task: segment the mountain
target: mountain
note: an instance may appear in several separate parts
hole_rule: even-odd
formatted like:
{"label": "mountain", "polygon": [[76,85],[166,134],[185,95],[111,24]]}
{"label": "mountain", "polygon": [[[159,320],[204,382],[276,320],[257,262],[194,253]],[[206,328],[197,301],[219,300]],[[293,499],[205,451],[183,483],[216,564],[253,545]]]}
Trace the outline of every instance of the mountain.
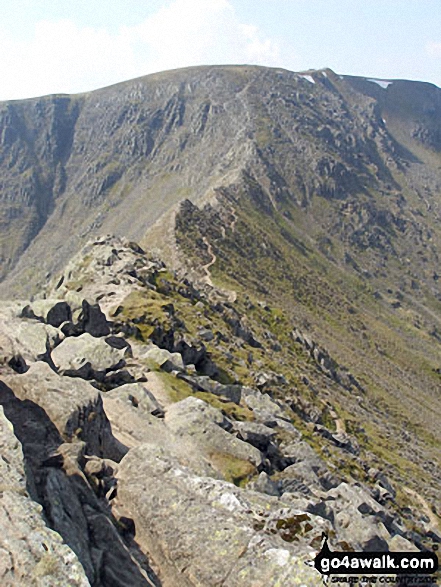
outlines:
{"label": "mountain", "polygon": [[[50,527],[62,536],[80,562],[92,584],[143,584],[139,574],[155,585],[226,585],[218,548],[200,550],[219,531],[228,546],[228,584],[290,584],[287,577],[299,572],[298,561],[318,545],[322,531],[329,533],[335,549],[428,549],[441,540],[440,378],[441,306],[439,259],[441,240],[441,89],[426,83],[341,76],[327,69],[297,73],[258,67],[218,66],[165,72],[78,96],[55,96],[0,104],[1,292],[4,298],[33,296],[31,301],[1,303],[1,404],[21,443],[31,497],[42,504]],[[67,494],[80,501],[84,522],[70,532],[64,521]],[[26,429],[22,402],[31,402],[34,420],[52,433],[35,438]],[[97,529],[104,520],[118,531],[107,548]],[[242,529],[240,561],[227,511]],[[107,578],[98,561],[125,558],[127,566],[110,565]],[[71,488],[69,465],[87,484]],[[54,466],[62,486],[60,497],[52,496]],[[53,408],[50,390],[59,388],[60,407]],[[217,525],[210,517],[219,502],[224,506]],[[193,506],[196,523],[189,526],[186,511]],[[254,514],[267,508],[271,513],[266,521]],[[117,482],[118,500],[108,498]],[[176,516],[167,518],[172,503]]]}
{"label": "mountain", "polygon": [[[415,256],[419,240],[430,237],[418,233],[422,213],[435,247],[436,231],[430,223],[437,212],[435,198],[439,186],[440,112],[440,89],[428,84],[400,81],[389,83],[335,75],[329,70],[301,75],[282,70],[253,67],[201,67],[152,75],[86,94],[4,102],[0,105],[1,235],[0,260],[4,291],[35,291],[47,273],[61,268],[93,233],[112,233],[141,241],[151,226],[185,197],[196,203],[212,198],[216,189],[241,183],[243,174],[255,179],[262,188],[269,209],[292,205],[301,211],[308,210],[315,228],[313,236],[326,249],[329,229],[346,245],[379,250],[392,249],[399,255],[407,252],[399,243],[408,232],[417,245],[410,247]],[[366,235],[366,227],[372,227],[372,234]]]}

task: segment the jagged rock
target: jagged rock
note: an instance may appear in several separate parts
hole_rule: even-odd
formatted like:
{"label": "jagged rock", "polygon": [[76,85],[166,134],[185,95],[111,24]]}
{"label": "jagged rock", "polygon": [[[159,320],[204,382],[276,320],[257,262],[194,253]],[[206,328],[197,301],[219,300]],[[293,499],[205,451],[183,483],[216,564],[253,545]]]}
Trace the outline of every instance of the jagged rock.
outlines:
{"label": "jagged rock", "polygon": [[132,383],[130,384],[126,384],[106,393],[106,396],[111,399],[118,399],[124,402],[127,402],[136,408],[141,412],[145,412],[161,418],[164,414],[164,411],[152,393],[143,385],[139,383]]}
{"label": "jagged rock", "polygon": [[229,458],[253,465],[248,470],[249,474],[253,468],[258,469],[263,465],[263,457],[259,450],[228,433],[225,429],[231,429],[231,423],[224,417],[220,411],[210,406],[202,400],[194,397],[189,397],[168,407],[165,416],[165,422],[167,426],[177,437],[184,436],[190,436],[193,442],[197,444],[198,452],[205,454],[214,467],[221,472],[235,464]]}
{"label": "jagged rock", "polygon": [[98,303],[92,303],[78,295],[70,292],[66,300],[61,301],[53,299],[36,300],[22,309],[22,317],[33,318],[60,328],[66,336],[77,336],[86,332],[95,337],[107,336],[110,332],[110,328],[106,318]]}
{"label": "jagged rock", "polygon": [[134,519],[137,531],[136,539],[146,551],[150,552],[162,569],[165,587],[176,585],[183,587],[234,585],[234,587],[275,587],[280,584],[286,587],[302,584],[314,587],[322,584],[320,575],[302,562],[311,558],[310,551],[320,547],[321,533],[327,526],[322,519],[289,508],[279,509],[275,498],[254,492],[240,489],[226,482],[197,476],[156,447],[142,446],[132,450],[122,462],[118,474],[118,508],[126,515]]}
{"label": "jagged rock", "polygon": [[[109,423],[104,413],[98,392],[86,382],[59,377],[44,363],[35,363],[25,375],[15,375],[7,378],[10,388],[0,382],[0,399],[22,445],[26,460],[27,485],[32,493],[44,506],[45,518],[53,529],[57,531],[78,557],[91,584],[101,587],[111,584],[120,587],[131,585],[146,587],[152,585],[145,572],[141,570],[118,535],[115,524],[108,509],[99,498],[112,483],[112,477],[100,479],[98,485],[90,485],[82,470],[86,460],[86,454],[120,460],[127,450],[112,437]],[[105,473],[110,473],[109,461],[105,460]],[[107,527],[105,541],[103,535],[103,527]],[[76,442],[79,436],[85,442]]]}
{"label": "jagged rock", "polygon": [[0,341],[0,363],[5,364],[15,358],[16,363],[21,362],[23,367],[21,371],[26,370],[28,364],[41,360],[49,360],[50,351],[63,339],[62,333],[56,327],[39,322],[18,318],[16,312],[12,306],[0,308],[0,320],[1,324]]}
{"label": "jagged rock", "polygon": [[185,365],[190,364],[194,365],[200,374],[210,377],[215,377],[219,371],[208,355],[207,350],[204,344],[196,345],[188,342],[183,338],[173,345],[173,352],[176,352],[180,354],[183,360]]}
{"label": "jagged rock", "polygon": [[194,376],[186,374],[180,374],[179,377],[192,386],[194,390],[208,392],[223,397],[228,401],[239,404],[241,400],[241,395],[242,389],[240,385],[224,385],[214,380],[207,376]]}
{"label": "jagged rock", "polygon": [[128,369],[122,368],[124,369],[118,369],[114,371],[111,371],[104,376],[102,380],[102,384],[105,389],[110,390],[114,389],[127,384],[131,384],[142,379],[135,377]]}
{"label": "jagged rock", "polygon": [[239,438],[244,441],[249,443],[265,453],[276,433],[273,429],[256,422],[248,422],[234,422],[234,428]]}
{"label": "jagged rock", "polygon": [[339,485],[340,479],[328,469],[325,463],[305,441],[301,441],[290,444],[281,446],[280,450],[282,454],[282,464],[283,472],[279,474],[281,479],[287,478],[279,484],[284,491],[289,491],[296,492],[296,481],[299,488],[303,489],[302,493],[310,493],[309,482],[312,487],[328,490]]}
{"label": "jagged rock", "polygon": [[12,425],[4,416],[3,408],[0,406],[0,474],[2,481],[0,488],[0,581],[3,587],[14,587],[20,585],[34,585],[38,587],[64,587],[68,585],[74,587],[86,587],[90,585],[83,568],[73,550],[63,542],[60,535],[47,527],[42,514],[42,507],[31,499],[27,493],[25,471],[21,446],[14,434]]}
{"label": "jagged rock", "polygon": [[334,526],[340,539],[352,545],[355,550],[370,551],[388,551],[388,541],[392,538],[382,520],[386,517],[379,515],[382,508],[362,487],[342,482],[339,486],[328,491],[326,501],[334,516]]}
{"label": "jagged rock", "polygon": [[272,427],[276,426],[278,418],[283,419],[286,417],[282,408],[275,402],[271,398],[268,394],[249,388],[243,386],[242,393],[245,404],[252,410],[255,416],[259,421]]}
{"label": "jagged rock", "polygon": [[98,303],[91,304],[86,300],[82,300],[82,310],[78,317],[78,321],[76,325],[79,328],[80,332],[88,333],[92,336],[97,337],[107,336],[110,332],[110,327],[105,316]]}
{"label": "jagged rock", "polygon": [[25,318],[36,319],[55,327],[60,327],[62,323],[70,321],[72,317],[72,313],[70,305],[66,301],[62,301],[53,299],[43,299],[41,300],[37,300],[25,306],[22,310],[21,316]]}
{"label": "jagged rock", "polygon": [[6,341],[2,345],[5,357],[20,356],[27,363],[49,359],[51,350],[62,340],[63,336],[60,331],[52,326],[40,323],[35,323],[22,321],[18,323],[12,322],[2,324],[2,337],[6,337]]}
{"label": "jagged rock", "polygon": [[154,346],[144,353],[143,357],[148,360],[156,364],[164,370],[170,372],[175,370],[180,371],[184,371],[184,362],[182,356],[177,352],[172,353],[165,349],[162,349],[156,346]]}
{"label": "jagged rock", "polygon": [[360,448],[356,439],[352,437],[348,434],[343,432],[333,432],[328,429],[324,426],[319,424],[315,424],[314,431],[319,433],[325,438],[330,440],[340,448],[349,452],[355,455],[360,455]]}
{"label": "jagged rock", "polygon": [[39,362],[32,365],[26,373],[19,375],[8,375],[3,378],[4,383],[0,383],[0,403],[4,404],[12,400],[14,396],[21,402],[29,402],[30,406],[37,406],[45,412],[62,437],[69,441],[78,438],[85,441],[89,453],[107,457],[118,462],[127,451],[112,435],[110,425],[105,413],[99,392],[87,382],[79,379],[74,380],[57,375],[46,363]]}
{"label": "jagged rock", "polygon": [[51,355],[53,362],[59,373],[73,377],[80,377],[86,379],[90,379],[103,380],[106,374],[112,371],[119,369],[125,365],[126,349],[117,349],[107,344],[105,340],[95,338],[88,333],[86,333],[74,338],[66,338],[59,346],[55,348]]}
{"label": "jagged rock", "polygon": [[282,375],[276,373],[270,372],[259,372],[255,374],[255,380],[257,388],[261,391],[263,391],[267,389],[276,388],[287,383],[286,378]]}
{"label": "jagged rock", "polygon": [[390,495],[392,499],[395,499],[396,493],[394,488],[385,474],[377,469],[373,468],[369,468],[368,475],[373,481],[376,481],[378,486],[384,490]]}

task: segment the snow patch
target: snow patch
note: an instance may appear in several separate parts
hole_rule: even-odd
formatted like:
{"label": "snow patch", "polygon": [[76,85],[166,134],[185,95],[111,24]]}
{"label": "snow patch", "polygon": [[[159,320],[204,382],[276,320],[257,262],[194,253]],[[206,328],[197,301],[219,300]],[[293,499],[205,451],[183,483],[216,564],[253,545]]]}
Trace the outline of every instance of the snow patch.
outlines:
{"label": "snow patch", "polygon": [[375,83],[384,89],[388,89],[386,88],[394,82],[387,80],[383,80],[371,78],[366,81],[368,81],[374,83]]}
{"label": "snow patch", "polygon": [[310,82],[310,83],[315,84],[315,80],[313,79],[311,75],[308,75],[304,74],[306,75],[301,75],[299,76],[305,79]]}

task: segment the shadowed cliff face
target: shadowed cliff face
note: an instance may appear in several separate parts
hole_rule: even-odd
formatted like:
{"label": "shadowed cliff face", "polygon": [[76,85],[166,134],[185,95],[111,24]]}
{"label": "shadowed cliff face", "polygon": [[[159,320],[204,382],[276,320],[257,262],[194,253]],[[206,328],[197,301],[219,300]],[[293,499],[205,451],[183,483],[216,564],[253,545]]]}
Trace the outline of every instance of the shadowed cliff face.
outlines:
{"label": "shadowed cliff face", "polygon": [[[297,210],[309,209],[308,227],[335,234],[344,243],[396,253],[395,236],[404,233],[409,225],[430,225],[420,217],[430,206],[431,214],[438,214],[436,195],[441,182],[439,170],[439,126],[440,90],[428,84],[399,81],[390,84],[338,76],[329,70],[305,75],[274,69],[230,66],[193,68],[157,74],[78,96],[54,96],[0,104],[0,214],[1,232],[0,251],[2,291],[32,291],[45,280],[46,274],[60,268],[91,234],[107,232],[142,240],[148,229],[186,197],[197,203],[213,196],[213,188],[224,188],[236,183],[244,172],[253,177],[263,195],[259,204],[263,212],[293,206]],[[168,240],[164,229],[155,232],[158,247]]]}

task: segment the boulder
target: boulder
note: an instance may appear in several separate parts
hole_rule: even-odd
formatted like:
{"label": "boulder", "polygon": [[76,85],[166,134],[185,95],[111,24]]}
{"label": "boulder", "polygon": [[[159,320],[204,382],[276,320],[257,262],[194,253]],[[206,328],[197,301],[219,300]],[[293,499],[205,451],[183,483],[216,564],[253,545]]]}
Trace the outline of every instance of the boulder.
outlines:
{"label": "boulder", "polygon": [[85,333],[77,337],[71,337],[67,338],[52,352],[51,357],[56,368],[60,374],[87,379],[103,380],[106,374],[112,371],[116,371],[125,365],[126,349],[118,349],[111,346],[103,339],[94,338],[90,333]]}
{"label": "boulder", "polygon": [[387,551],[391,536],[383,521],[388,519],[382,507],[359,485],[343,482],[339,486],[328,491],[326,497],[327,506],[333,511],[335,529],[340,540],[349,544],[357,551]]}
{"label": "boulder", "polygon": [[254,446],[264,452],[268,449],[272,439],[275,437],[276,433],[273,429],[268,427],[261,423],[244,421],[242,422],[234,422],[234,428],[237,434],[238,438]]}
{"label": "boulder", "polygon": [[279,474],[280,482],[280,487],[283,492],[310,494],[312,489],[329,490],[339,485],[340,480],[336,474],[330,471],[325,463],[305,441],[298,441],[287,445],[283,445],[279,448],[282,454],[281,465],[284,470]]}
{"label": "boulder", "polygon": [[83,300],[82,305],[82,310],[78,319],[78,327],[84,332],[96,337],[106,336],[110,334],[110,327],[105,316],[98,303],[90,304],[87,300]]}
{"label": "boulder", "polygon": [[63,439],[69,442],[77,438],[86,442],[87,452],[119,461],[126,452],[125,447],[116,441],[111,432],[110,424],[104,411],[100,392],[87,382],[79,379],[75,380],[57,375],[46,363],[39,362],[32,365],[26,373],[20,375],[16,374],[5,376],[0,384],[0,403],[10,402],[14,397],[21,402],[28,402],[30,410],[34,405],[44,411]]}
{"label": "boulder", "polygon": [[344,450],[352,454],[356,455],[360,455],[360,448],[358,443],[355,438],[344,432],[333,432],[328,429],[322,425],[316,424],[313,430],[325,438],[332,441],[335,445]]}
{"label": "boulder", "polygon": [[282,408],[267,394],[247,387],[242,387],[242,393],[245,404],[252,410],[257,420],[263,423],[268,423],[273,426],[277,425],[277,418],[284,419],[286,416]]}
{"label": "boulder", "polygon": [[231,424],[219,410],[210,406],[202,400],[194,397],[189,397],[184,400],[169,406],[165,415],[165,421],[167,428],[173,432],[177,438],[184,437],[190,437],[200,453],[205,455],[214,468],[232,479],[244,477],[263,466],[263,456],[258,449],[240,440],[225,430],[230,428]]}
{"label": "boulder", "polygon": [[2,325],[2,331],[0,334],[0,361],[7,364],[11,359],[20,357],[23,363],[27,365],[34,362],[49,359],[51,350],[63,339],[62,333],[56,327],[39,322],[25,320],[21,320],[9,314],[0,313],[0,318]]}
{"label": "boulder", "polygon": [[242,389],[240,385],[224,385],[214,380],[207,376],[198,376],[194,375],[180,374],[179,377],[189,384],[194,389],[198,391],[207,392],[214,394],[234,403],[239,404],[241,400],[241,391]]}
{"label": "boulder", "polygon": [[159,417],[163,417],[164,411],[152,393],[143,385],[139,383],[130,383],[121,386],[106,393],[106,396],[111,399],[118,399],[131,405],[139,411]]}
{"label": "boulder", "polygon": [[277,482],[276,484],[264,470],[259,475],[256,481],[251,482],[247,486],[249,489],[263,493],[269,495],[279,497],[281,494]]}
{"label": "boulder", "polygon": [[143,354],[143,358],[154,363],[160,367],[164,370],[168,372],[175,371],[184,371],[184,362],[181,355],[177,352],[172,353],[165,349],[162,349],[153,344],[152,346],[147,352]]}
{"label": "boulder", "polygon": [[26,305],[22,310],[21,316],[25,318],[35,319],[55,327],[59,327],[63,323],[71,320],[72,316],[71,306],[67,302],[53,299],[44,299],[40,300],[36,300],[30,304]]}

